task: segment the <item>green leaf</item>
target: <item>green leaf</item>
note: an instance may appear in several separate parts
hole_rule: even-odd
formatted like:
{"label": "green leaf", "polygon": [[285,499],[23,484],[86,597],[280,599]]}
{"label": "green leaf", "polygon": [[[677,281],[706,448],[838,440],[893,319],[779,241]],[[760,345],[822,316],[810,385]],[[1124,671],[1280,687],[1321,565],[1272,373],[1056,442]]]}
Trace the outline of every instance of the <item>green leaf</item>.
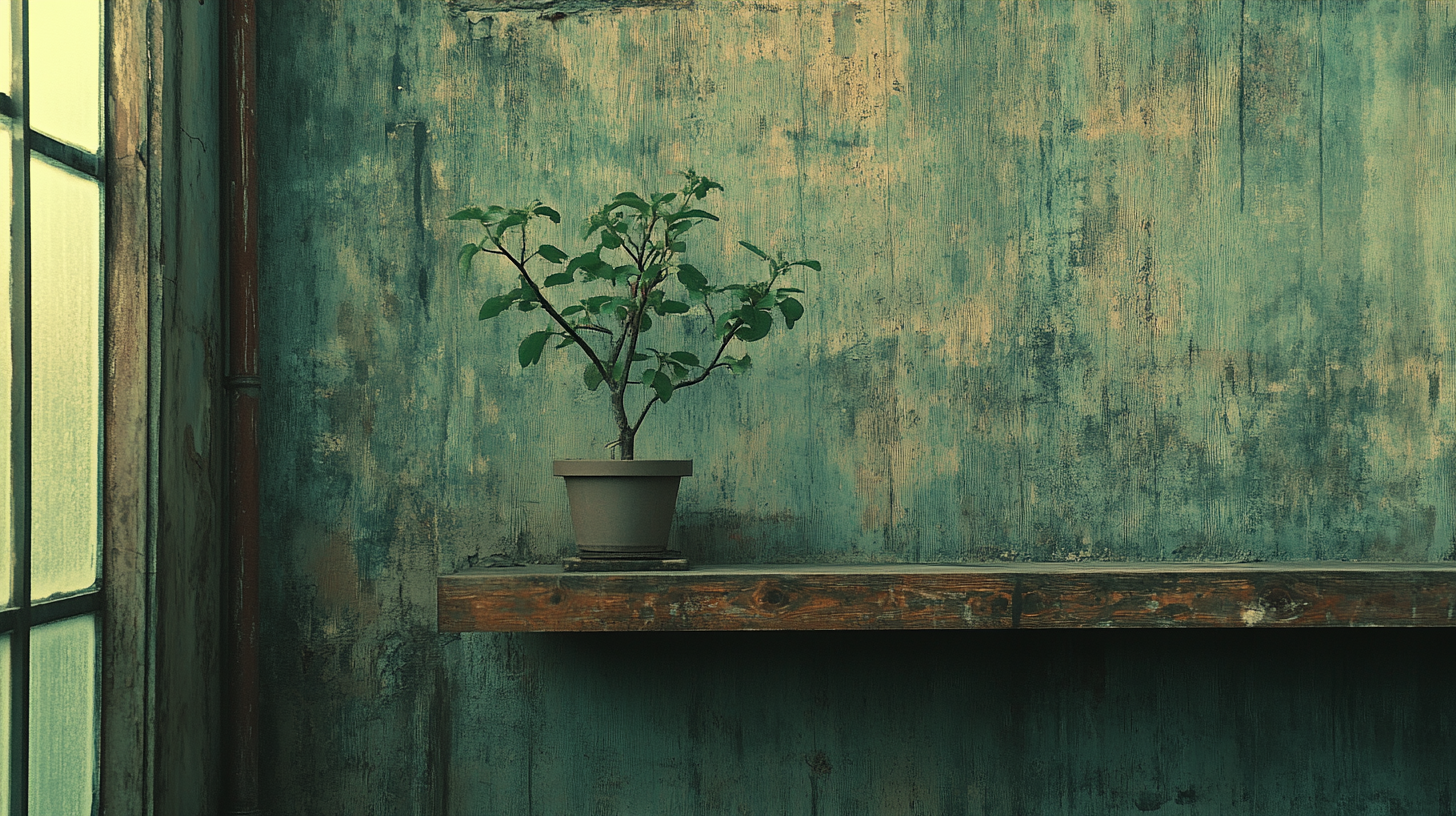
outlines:
{"label": "green leaf", "polygon": [[561,314],[564,316],[568,316],[584,312],[585,308],[579,304],[574,304],[562,310]]}
{"label": "green leaf", "polygon": [[586,298],[582,302],[590,314],[599,314],[605,305],[614,299],[611,295],[603,295]]}
{"label": "green leaf", "polygon": [[482,221],[487,218],[487,213],[478,207],[472,206],[460,210],[448,217],[448,220],[469,220]]}
{"label": "green leaf", "polygon": [[616,249],[622,247],[622,239],[613,230],[604,230],[600,236],[601,246],[608,249]]}
{"label": "green leaf", "polygon": [[461,248],[458,258],[462,273],[469,273],[473,256],[482,250],[476,243],[466,243]]}
{"label": "green leaf", "polygon": [[536,301],[523,298],[521,301],[516,304],[516,308],[523,313],[529,312],[539,307]]}
{"label": "green leaf", "polygon": [[518,350],[518,357],[520,364],[523,368],[539,362],[546,342],[554,333],[550,331],[540,331],[529,334],[521,343]]}
{"label": "green leaf", "polygon": [[757,308],[744,308],[737,311],[737,315],[744,321],[744,327],[737,332],[736,337],[746,342],[753,342],[764,338],[772,330],[772,318],[771,313]]}
{"label": "green leaf", "polygon": [[538,254],[544,259],[553,264],[560,264],[568,257],[566,253],[554,245],[548,244],[542,244],[538,250]]}
{"label": "green leaf", "polygon": [[688,304],[673,300],[663,300],[661,304],[657,307],[658,314],[681,314],[686,313],[691,310]]}
{"label": "green leaf", "polygon": [[563,334],[563,338],[556,346],[557,349],[561,349],[575,344],[575,341],[568,335]]}
{"label": "green leaf", "polygon": [[686,365],[697,367],[702,367],[698,357],[691,353],[684,351],[678,351],[667,355],[670,359],[675,360]]}
{"label": "green leaf", "polygon": [[803,266],[817,272],[822,271],[822,268],[820,262],[813,260],[805,259],[807,260],[796,261],[788,264],[785,266]]}
{"label": "green leaf", "polygon": [[745,355],[741,358],[736,359],[729,357],[725,357],[724,360],[728,365],[732,373],[736,375],[746,373],[752,366],[750,355]]}
{"label": "green leaf", "polygon": [[645,215],[650,213],[651,207],[648,203],[640,198],[636,193],[630,192],[624,192],[618,194],[611,203],[610,207],[626,206],[637,210]]}
{"label": "green leaf", "polygon": [[786,287],[784,288],[780,288],[774,291],[780,294],[795,293],[804,293],[804,290],[795,288],[790,288]]}
{"label": "green leaf", "polygon": [[786,297],[778,305],[778,306],[785,319],[785,328],[792,329],[794,325],[804,315],[804,307],[800,302],[791,297]]}
{"label": "green leaf", "polygon": [[630,277],[638,273],[637,267],[633,265],[622,265],[614,268],[611,272],[610,276],[616,283],[624,283],[628,281]]}
{"label": "green leaf", "polygon": [[565,271],[568,272],[573,272],[578,269],[588,269],[600,263],[600,259],[597,251],[592,251],[576,257],[569,262]]}
{"label": "green leaf", "polygon": [[600,386],[603,381],[602,375],[596,364],[589,362],[583,371],[583,381],[588,390],[595,391]]}
{"label": "green leaf", "polygon": [[636,352],[631,355],[631,360],[634,362],[646,361],[649,357],[648,355],[640,352]]}
{"label": "green leaf", "polygon": [[629,309],[635,306],[635,302],[630,298],[608,296],[606,300],[600,308],[603,311],[622,309]]}
{"label": "green leaf", "polygon": [[674,387],[669,377],[661,371],[656,371],[654,375],[651,385],[659,400],[664,403],[670,402]]}
{"label": "green leaf", "polygon": [[554,223],[560,224],[561,218],[560,214],[552,208],[543,204],[534,208],[533,213],[539,216],[544,216],[548,218]]}
{"label": "green leaf", "polygon": [[667,246],[671,252],[678,253],[686,252],[687,246],[685,242],[676,241],[671,243]]}
{"label": "green leaf", "polygon": [[650,330],[653,324],[651,318],[648,313],[643,312],[640,317],[640,321],[639,332],[645,332]]}
{"label": "green leaf", "polygon": [[518,298],[519,289],[509,293],[490,298],[482,306],[479,313],[479,320],[494,318],[509,308]]}
{"label": "green leaf", "polygon": [[695,267],[689,264],[678,265],[677,274],[679,282],[690,291],[700,292],[707,288],[708,283],[704,275]]}
{"label": "green leaf", "polygon": [[715,338],[721,339],[727,336],[733,325],[736,318],[734,314],[731,313],[720,316],[715,326]]}
{"label": "green leaf", "polygon": [[678,221],[685,219],[704,219],[718,222],[719,218],[711,213],[700,209],[688,209],[672,215],[667,218],[665,222],[670,225]]}
{"label": "green leaf", "polygon": [[605,224],[605,218],[599,213],[593,213],[590,217],[582,222],[580,233],[580,238],[584,240],[588,239],[594,232]]}
{"label": "green leaf", "polygon": [[498,229],[503,232],[504,230],[514,226],[525,224],[529,217],[523,212],[517,211],[513,211],[497,224]]}
{"label": "green leaf", "polygon": [[771,258],[765,252],[753,244],[746,241],[741,241],[737,242],[742,246],[765,260],[769,260]]}
{"label": "green leaf", "polygon": [[767,293],[757,299],[754,304],[755,308],[762,309],[770,309],[775,305],[776,299],[775,294]]}
{"label": "green leaf", "polygon": [[569,284],[574,282],[574,273],[568,272],[560,272],[547,277],[543,282],[543,287],[551,287],[559,285]]}
{"label": "green leaf", "polygon": [[611,279],[612,265],[598,261],[596,263],[584,268],[586,275],[586,280],[597,280],[605,278]]}

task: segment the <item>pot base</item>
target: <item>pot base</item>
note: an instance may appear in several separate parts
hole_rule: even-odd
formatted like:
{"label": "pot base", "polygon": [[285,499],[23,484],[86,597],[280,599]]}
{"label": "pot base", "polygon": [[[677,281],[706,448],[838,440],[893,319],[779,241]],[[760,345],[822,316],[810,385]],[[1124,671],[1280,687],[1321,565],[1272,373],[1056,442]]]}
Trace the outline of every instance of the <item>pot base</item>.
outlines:
{"label": "pot base", "polygon": [[688,561],[679,554],[669,553],[668,557],[648,558],[626,558],[572,557],[563,559],[563,571],[569,573],[577,573],[672,571],[685,571],[689,569]]}

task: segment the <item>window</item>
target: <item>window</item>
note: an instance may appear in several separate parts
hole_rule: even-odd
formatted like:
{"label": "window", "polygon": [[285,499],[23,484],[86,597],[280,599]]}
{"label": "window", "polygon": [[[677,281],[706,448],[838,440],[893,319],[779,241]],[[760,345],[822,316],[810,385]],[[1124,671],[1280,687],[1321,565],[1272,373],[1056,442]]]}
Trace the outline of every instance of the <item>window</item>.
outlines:
{"label": "window", "polygon": [[102,485],[103,112],[102,105],[103,10],[101,0],[0,0],[0,66],[0,117],[0,190],[5,190],[9,229],[0,234],[0,257],[9,285],[0,288],[0,431],[7,453],[0,465],[0,691],[0,814],[91,814],[97,809],[99,736],[98,675]]}

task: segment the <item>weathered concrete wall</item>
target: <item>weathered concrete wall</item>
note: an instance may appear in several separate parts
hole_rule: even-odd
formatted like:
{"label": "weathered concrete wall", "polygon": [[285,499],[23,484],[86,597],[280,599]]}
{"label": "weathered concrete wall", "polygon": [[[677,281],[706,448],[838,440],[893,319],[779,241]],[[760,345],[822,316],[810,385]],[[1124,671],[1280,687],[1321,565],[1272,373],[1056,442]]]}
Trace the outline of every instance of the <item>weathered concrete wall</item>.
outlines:
{"label": "weathered concrete wall", "polygon": [[[564,499],[549,460],[596,455],[613,435],[603,395],[584,392],[565,354],[523,373],[513,357],[529,316],[477,324],[474,311],[509,275],[456,276],[453,251],[473,233],[444,217],[462,205],[544,199],[572,219],[610,193],[668,184],[671,170],[692,165],[728,186],[712,236],[724,269],[747,268],[739,237],[824,260],[827,272],[803,277],[809,314],[794,332],[754,351],[756,372],[685,392],[647,421],[638,454],[697,460],[681,501],[679,544],[697,561],[926,561],[998,558],[1446,558],[1456,553],[1451,330],[1456,293],[1456,6],[1440,3],[527,2],[399,0],[395,3],[267,4],[262,22],[267,543],[267,782],[277,812],[720,812],[825,808],[824,812],[1006,812],[1136,812],[1143,779],[1168,751],[1188,758],[1167,784],[1200,791],[1185,812],[1324,812],[1347,803],[1427,811],[1448,795],[1427,777],[1448,764],[1451,705],[1413,676],[1420,658],[1373,652],[1318,664],[1347,675],[1368,658],[1392,661],[1361,688],[1330,677],[1309,702],[1346,713],[1282,726],[1279,738],[1313,750],[1308,767],[1245,738],[1243,728],[1289,715],[1293,687],[1244,682],[1237,647],[1159,644],[1106,657],[1120,686],[1086,708],[1058,684],[1059,661],[1029,657],[1030,697],[1005,666],[1021,647],[1001,644],[1000,663],[937,662],[872,637],[841,661],[845,641],[757,639],[840,668],[843,682],[796,656],[781,689],[752,646],[722,640],[436,636],[433,577],[499,553],[550,562],[570,548]],[[1365,694],[1427,714],[1393,737],[1357,706]],[[671,682],[661,695],[617,685],[632,672],[619,647]],[[983,641],[914,641],[927,648],[976,649]],[[1426,746],[1392,765],[1385,744]],[[1172,675],[1148,665],[1171,648]],[[1058,730],[1084,716],[1085,740]]]}

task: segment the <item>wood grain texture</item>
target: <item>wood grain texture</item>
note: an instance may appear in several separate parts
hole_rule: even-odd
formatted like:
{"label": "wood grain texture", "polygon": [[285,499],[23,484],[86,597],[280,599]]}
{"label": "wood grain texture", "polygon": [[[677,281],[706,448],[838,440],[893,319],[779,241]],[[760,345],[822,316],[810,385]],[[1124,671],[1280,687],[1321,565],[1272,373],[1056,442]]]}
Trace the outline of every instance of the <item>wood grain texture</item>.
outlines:
{"label": "wood grain texture", "polygon": [[108,41],[104,84],[112,93],[106,121],[105,254],[107,271],[105,353],[107,381],[103,414],[105,420],[102,582],[105,588],[101,652],[106,661],[100,680],[99,810],[117,816],[142,816],[148,812],[153,778],[148,753],[156,725],[148,677],[154,658],[148,632],[155,618],[148,598],[150,582],[151,406],[148,392],[153,379],[150,348],[154,263],[151,242],[157,210],[150,206],[150,194],[156,182],[149,174],[148,136],[153,125],[151,73],[152,32],[145,23],[146,0],[125,0],[106,5]]}
{"label": "wood grain texture", "polygon": [[439,577],[439,626],[445,632],[834,630],[1161,627],[1456,626],[1456,566],[1401,565],[1334,569],[1325,564],[1228,565],[1076,566],[1038,564],[987,569],[973,566],[843,568],[802,566],[714,567],[681,574],[566,574],[558,568],[499,568]]}
{"label": "wood grain texture", "polygon": [[152,30],[152,125],[149,135],[148,170],[155,182],[152,234],[154,349],[157,378],[152,396],[156,413],[155,552],[153,556],[154,650],[155,720],[152,813],[221,811],[226,774],[223,730],[224,608],[226,413],[221,391],[225,347],[222,278],[225,220],[221,212],[224,194],[220,156],[225,138],[220,106],[221,3],[152,3],[145,13]]}

